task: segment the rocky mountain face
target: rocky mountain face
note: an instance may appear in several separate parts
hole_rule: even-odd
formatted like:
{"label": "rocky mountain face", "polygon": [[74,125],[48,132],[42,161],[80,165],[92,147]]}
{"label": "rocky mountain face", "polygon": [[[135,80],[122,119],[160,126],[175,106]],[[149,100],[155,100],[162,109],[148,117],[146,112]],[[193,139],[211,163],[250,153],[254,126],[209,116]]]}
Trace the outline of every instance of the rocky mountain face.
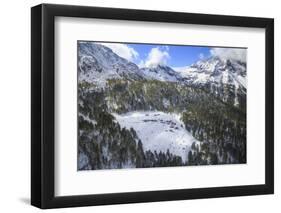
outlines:
{"label": "rocky mountain face", "polygon": [[210,92],[223,101],[230,104],[237,106],[245,107],[244,105],[246,102],[247,80],[246,73],[246,64],[242,62],[238,61],[230,60],[222,60],[216,57],[205,59],[206,60],[201,60],[187,68],[179,71],[179,72],[183,79],[183,81],[189,85],[195,86],[204,89],[209,92]]}
{"label": "rocky mountain face", "polygon": [[140,71],[140,72],[144,79],[151,80],[157,80],[162,81],[173,82],[182,81],[182,79],[181,75],[171,68],[167,66],[161,65],[157,65],[159,66],[141,68]]}
{"label": "rocky mountain face", "polygon": [[143,78],[140,74],[138,66],[130,62],[125,59],[120,57],[111,50],[111,49],[100,44],[94,44],[90,42],[80,42],[78,46],[78,77],[80,82],[84,81],[97,84],[101,86],[105,86],[108,79],[119,79],[136,80],[140,80]]}
{"label": "rocky mountain face", "polygon": [[[230,163],[246,163],[246,64],[238,61],[224,61],[217,58],[211,58],[200,61],[182,70],[175,70],[167,66],[160,66],[141,68],[125,59],[118,56],[110,49],[102,45],[90,42],[83,42],[78,45],[78,99],[79,123],[78,170],[97,169],[173,166],[221,164]],[[148,149],[149,139],[139,133],[137,127],[144,132],[152,131],[155,136],[155,131],[173,131],[164,134],[182,134],[184,128],[186,132],[182,135],[190,135],[190,141],[179,146],[186,151],[175,149],[174,145],[181,142],[176,140],[179,136],[172,138],[170,147],[169,141],[165,141],[165,149]],[[185,125],[181,126],[166,127],[174,123]],[[154,140],[153,144],[162,143]],[[162,115],[156,119],[155,114]],[[134,116],[141,114],[139,119]],[[157,130],[152,128],[157,125]],[[163,122],[162,128],[158,128]],[[170,117],[176,115],[174,119]]]}

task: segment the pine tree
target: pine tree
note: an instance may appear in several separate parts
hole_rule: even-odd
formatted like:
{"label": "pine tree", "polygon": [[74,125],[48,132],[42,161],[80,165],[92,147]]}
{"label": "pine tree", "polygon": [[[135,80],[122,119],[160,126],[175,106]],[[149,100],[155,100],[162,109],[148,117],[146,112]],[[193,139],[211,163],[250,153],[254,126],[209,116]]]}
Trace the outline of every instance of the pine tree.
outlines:
{"label": "pine tree", "polygon": [[137,149],[136,162],[136,167],[139,168],[143,168],[145,165],[145,155],[143,149],[142,143],[141,140],[139,140],[137,145]]}

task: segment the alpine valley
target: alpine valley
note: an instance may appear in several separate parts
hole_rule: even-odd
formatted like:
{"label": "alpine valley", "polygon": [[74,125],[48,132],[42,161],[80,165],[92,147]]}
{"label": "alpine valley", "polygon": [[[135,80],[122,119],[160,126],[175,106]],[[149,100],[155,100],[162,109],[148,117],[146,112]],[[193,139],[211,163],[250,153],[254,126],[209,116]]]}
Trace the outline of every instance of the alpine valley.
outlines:
{"label": "alpine valley", "polygon": [[164,65],[158,65],[141,68],[137,65],[117,55],[109,48],[96,42],[78,42],[78,170],[91,170],[104,169],[162,167],[199,165],[236,164],[246,163],[246,96],[247,88],[246,63],[238,60],[231,59],[223,60],[218,57],[209,57],[198,61],[190,66],[179,68],[174,68]]}

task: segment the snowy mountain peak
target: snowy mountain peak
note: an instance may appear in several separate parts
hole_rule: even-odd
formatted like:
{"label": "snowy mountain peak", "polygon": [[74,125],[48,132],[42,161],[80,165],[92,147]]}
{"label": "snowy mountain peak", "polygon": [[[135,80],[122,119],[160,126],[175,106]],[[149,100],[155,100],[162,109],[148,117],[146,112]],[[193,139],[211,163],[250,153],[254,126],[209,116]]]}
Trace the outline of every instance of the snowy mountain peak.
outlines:
{"label": "snowy mountain peak", "polygon": [[199,87],[211,92],[217,97],[226,102],[229,102],[236,106],[240,106],[241,104],[245,103],[246,97],[247,83],[246,68],[246,64],[240,61],[234,60],[222,60],[217,57],[210,57],[210,58],[198,61],[190,66],[183,69],[177,69],[177,71],[184,80],[183,81],[187,84],[193,86]]}
{"label": "snowy mountain peak", "polygon": [[183,78],[189,83],[196,84],[204,84],[209,83],[222,84],[233,85],[236,87],[242,87],[246,90],[246,64],[242,62],[238,61],[230,60],[222,60],[217,57],[213,57],[208,59],[198,61],[185,69],[179,70],[178,71]]}
{"label": "snowy mountain peak", "polygon": [[148,67],[140,68],[134,63],[130,62],[114,53],[111,49],[107,47],[100,44],[89,42],[80,42],[79,45],[78,65],[79,73],[79,80],[97,84],[101,86],[106,85],[107,80],[112,79],[140,80],[143,79],[152,80],[156,80],[174,82],[181,80],[182,78],[177,72],[170,67],[163,65],[159,65]]}
{"label": "snowy mountain peak", "polygon": [[181,80],[181,76],[174,70],[171,67],[163,65],[157,65],[157,66],[141,68],[140,71],[142,74],[144,78],[152,80],[152,79],[155,80],[165,81],[174,82],[180,80]]}
{"label": "snowy mountain peak", "polygon": [[131,62],[130,62],[114,53],[111,49],[103,45],[91,42],[80,42],[78,46],[79,49],[78,54],[79,81],[85,81],[98,84],[99,85],[105,85],[108,79],[116,79],[139,80],[143,78],[138,74],[139,69],[138,66]]}

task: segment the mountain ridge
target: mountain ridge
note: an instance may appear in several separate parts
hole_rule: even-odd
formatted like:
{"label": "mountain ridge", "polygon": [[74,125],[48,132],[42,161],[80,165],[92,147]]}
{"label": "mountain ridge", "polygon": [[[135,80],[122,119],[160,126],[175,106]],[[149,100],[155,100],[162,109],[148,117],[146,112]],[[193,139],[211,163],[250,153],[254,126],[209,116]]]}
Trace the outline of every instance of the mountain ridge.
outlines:
{"label": "mountain ridge", "polygon": [[184,69],[176,70],[166,65],[161,65],[139,68],[136,64],[125,59],[119,56],[106,46],[100,44],[88,42],[82,42],[79,46],[78,64],[79,72],[79,81],[86,81],[90,83],[94,83],[101,87],[106,87],[108,79],[122,79],[131,81],[140,80],[155,80],[179,83],[201,88],[212,93],[225,102],[229,102],[234,105],[239,107],[245,102],[246,98],[247,85],[246,64],[240,61],[230,60],[223,60],[217,57],[211,57],[206,59],[200,60]]}
{"label": "mountain ridge", "polygon": [[[148,79],[170,81],[182,81],[188,83],[206,83],[206,81],[221,82],[225,84],[233,84],[237,83],[245,88],[246,88],[246,64],[239,61],[229,60],[222,60],[217,57],[213,57],[206,59],[200,60],[182,70],[175,70],[171,67],[167,65],[161,65],[139,68],[136,64],[125,59],[119,56],[109,48],[100,44],[93,44],[89,42],[84,42],[79,45],[79,52],[78,59],[79,63],[80,75],[87,74],[93,72],[106,74],[108,72],[108,78],[113,78],[132,77],[132,80]],[[90,65],[94,65],[89,67],[89,59],[93,59]],[[94,80],[91,76],[86,80]],[[100,76],[96,75],[96,79],[98,80]],[[85,66],[86,62],[88,66]],[[202,76],[203,73],[206,76]]]}

